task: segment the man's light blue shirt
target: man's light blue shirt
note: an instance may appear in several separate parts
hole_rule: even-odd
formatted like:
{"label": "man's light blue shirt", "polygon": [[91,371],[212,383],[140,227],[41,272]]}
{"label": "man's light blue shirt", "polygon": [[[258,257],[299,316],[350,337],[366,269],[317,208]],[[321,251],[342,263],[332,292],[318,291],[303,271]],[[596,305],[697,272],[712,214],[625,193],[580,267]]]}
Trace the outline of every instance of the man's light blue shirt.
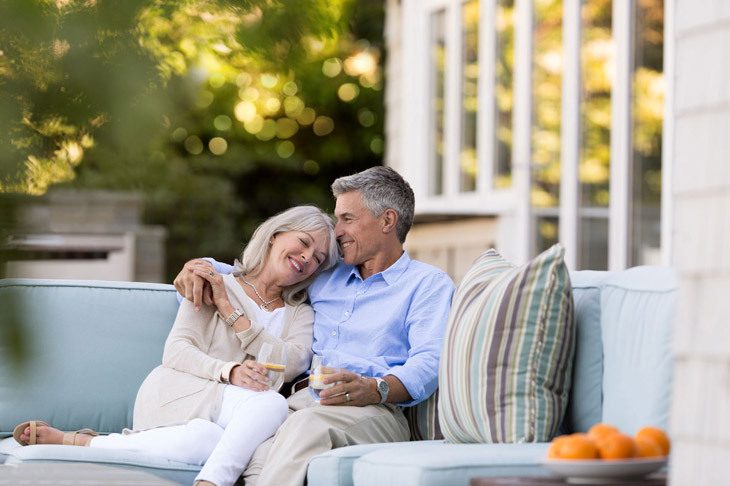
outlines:
{"label": "man's light blue shirt", "polygon": [[[388,268],[363,280],[357,267],[341,263],[319,276],[308,289],[310,301],[315,313],[313,352],[325,357],[325,362],[368,376],[381,377],[388,374],[396,376],[403,384],[411,396],[413,401],[401,405],[413,405],[429,397],[437,389],[439,360],[454,287],[453,283],[446,273],[433,266],[411,259],[405,251],[398,260]],[[229,273],[233,267],[215,262],[216,268],[220,273]]]}

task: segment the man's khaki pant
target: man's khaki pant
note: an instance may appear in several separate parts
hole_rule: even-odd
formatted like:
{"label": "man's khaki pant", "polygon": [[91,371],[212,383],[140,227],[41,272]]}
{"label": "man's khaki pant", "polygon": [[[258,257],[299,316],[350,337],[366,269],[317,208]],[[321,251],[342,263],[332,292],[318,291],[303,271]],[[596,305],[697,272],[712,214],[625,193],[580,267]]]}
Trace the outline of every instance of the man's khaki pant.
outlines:
{"label": "man's khaki pant", "polygon": [[290,415],[274,436],[258,447],[244,474],[244,478],[247,486],[267,486],[302,485],[305,481],[309,460],[314,456],[335,448],[358,444],[409,441],[410,434],[407,422],[400,408],[392,405],[371,405],[363,407],[349,406],[320,406],[310,395],[309,390],[304,388],[288,398]]}

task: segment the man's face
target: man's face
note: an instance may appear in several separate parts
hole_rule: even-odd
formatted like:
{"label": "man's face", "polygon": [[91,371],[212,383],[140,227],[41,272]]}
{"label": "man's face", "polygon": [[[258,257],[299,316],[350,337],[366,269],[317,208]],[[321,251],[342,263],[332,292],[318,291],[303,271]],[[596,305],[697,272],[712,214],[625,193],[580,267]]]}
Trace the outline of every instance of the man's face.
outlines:
{"label": "man's face", "polygon": [[351,265],[359,266],[371,259],[377,254],[385,235],[382,231],[380,219],[375,217],[363,204],[360,191],[353,191],[339,195],[336,200],[335,214],[337,221],[335,228],[335,233],[342,252],[344,262]]}

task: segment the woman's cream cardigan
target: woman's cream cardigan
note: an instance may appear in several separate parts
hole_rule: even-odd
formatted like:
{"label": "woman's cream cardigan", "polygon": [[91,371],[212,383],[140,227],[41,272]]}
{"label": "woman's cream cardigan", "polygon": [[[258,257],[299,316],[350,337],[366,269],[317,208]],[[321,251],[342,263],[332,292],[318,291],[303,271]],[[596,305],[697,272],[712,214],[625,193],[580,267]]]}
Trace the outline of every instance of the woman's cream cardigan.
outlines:
{"label": "woman's cream cardigan", "polygon": [[[191,301],[183,300],[171,331],[166,341],[161,365],[154,369],[147,377],[138,391],[134,409],[133,427],[138,430],[183,423],[195,418],[200,418],[213,421],[218,415],[225,383],[232,368],[247,359],[255,359],[263,342],[272,343],[275,356],[282,346],[287,349],[287,363],[284,382],[290,381],[307,369],[311,360],[312,331],[314,314],[309,304],[300,304],[295,306],[285,305],[284,324],[280,337],[273,336],[252,320],[250,329],[239,333],[228,327],[213,306],[205,306],[196,313]],[[243,310],[247,317],[256,315],[251,308],[253,304],[233,276],[223,275],[224,283],[232,306]]]}

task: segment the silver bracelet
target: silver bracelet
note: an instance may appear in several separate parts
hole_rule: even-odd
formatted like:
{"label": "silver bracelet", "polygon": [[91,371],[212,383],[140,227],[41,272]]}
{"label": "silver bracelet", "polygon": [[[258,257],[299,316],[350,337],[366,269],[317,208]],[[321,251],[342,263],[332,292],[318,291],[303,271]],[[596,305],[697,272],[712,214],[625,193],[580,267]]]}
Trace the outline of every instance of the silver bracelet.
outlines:
{"label": "silver bracelet", "polygon": [[240,317],[244,315],[243,311],[239,309],[235,309],[232,314],[225,319],[225,322],[227,326],[232,327],[234,324],[239,318]]}

